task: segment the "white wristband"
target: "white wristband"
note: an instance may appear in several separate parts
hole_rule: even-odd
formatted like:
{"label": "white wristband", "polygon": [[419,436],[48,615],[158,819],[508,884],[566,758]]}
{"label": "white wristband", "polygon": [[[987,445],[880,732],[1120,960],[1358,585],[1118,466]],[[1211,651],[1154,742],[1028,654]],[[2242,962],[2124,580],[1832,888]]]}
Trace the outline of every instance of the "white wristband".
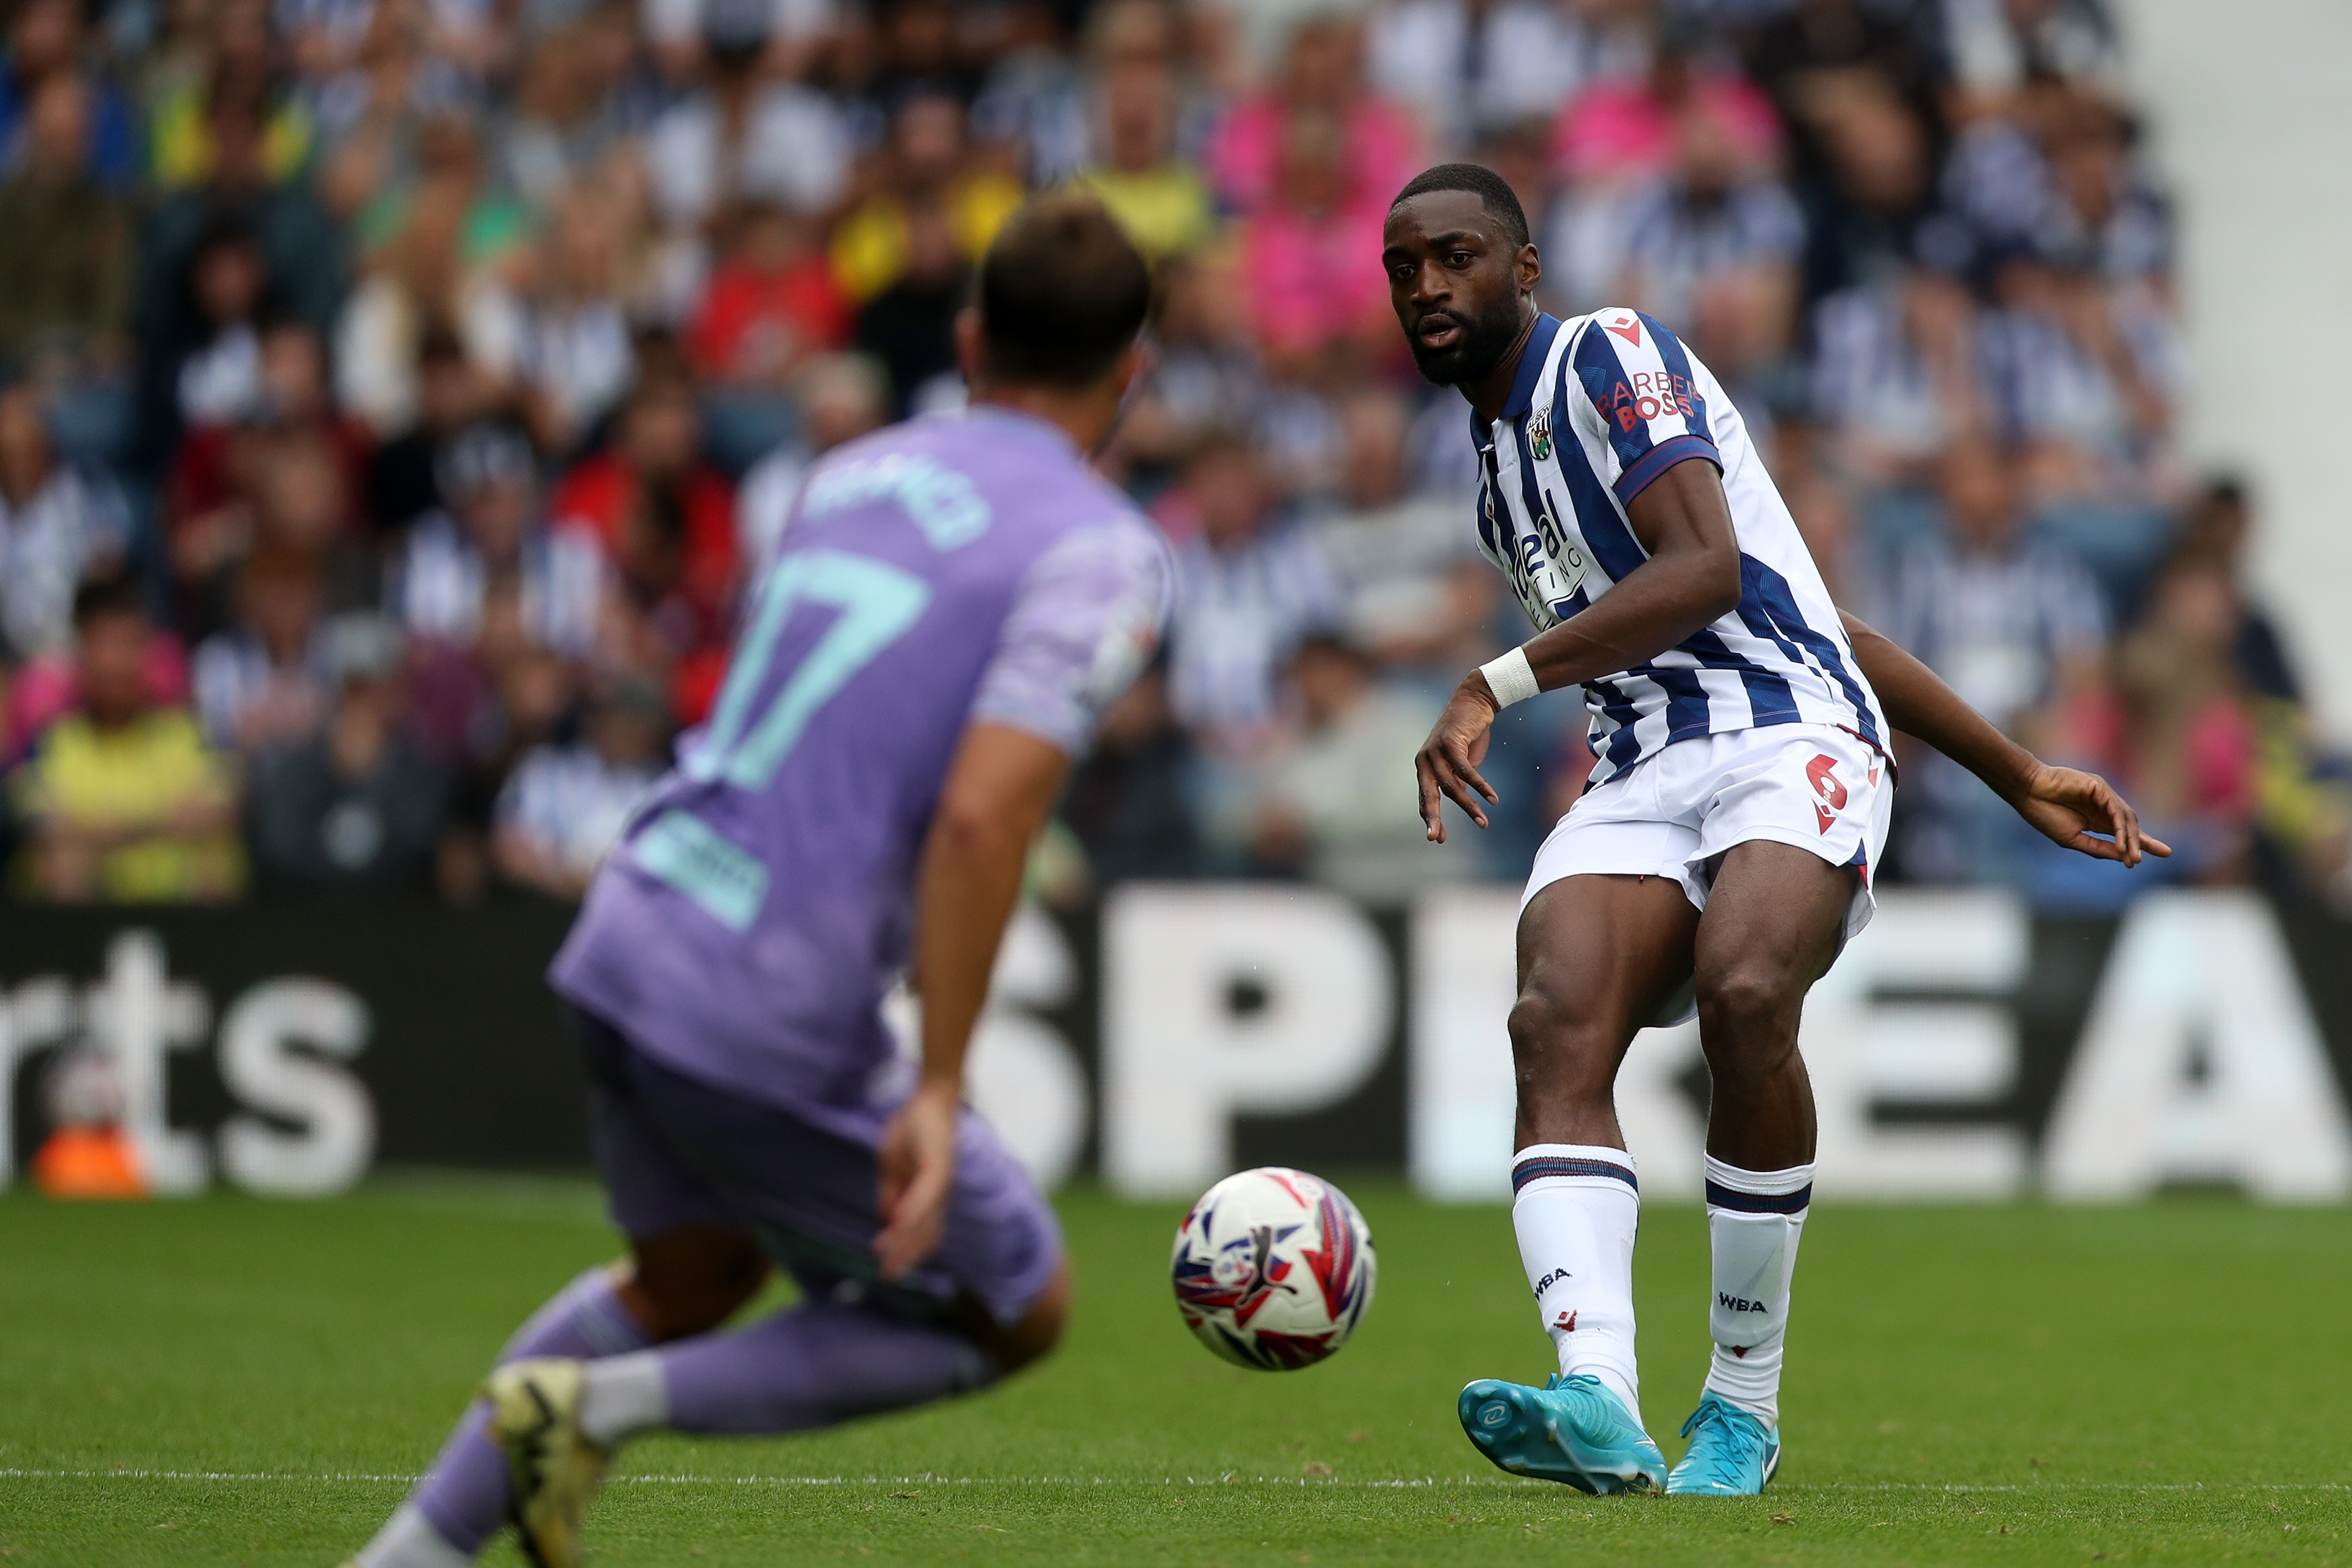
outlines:
{"label": "white wristband", "polygon": [[1481,667],[1481,671],[1499,705],[1506,708],[1538,695],[1540,689],[1523,647],[1518,647]]}

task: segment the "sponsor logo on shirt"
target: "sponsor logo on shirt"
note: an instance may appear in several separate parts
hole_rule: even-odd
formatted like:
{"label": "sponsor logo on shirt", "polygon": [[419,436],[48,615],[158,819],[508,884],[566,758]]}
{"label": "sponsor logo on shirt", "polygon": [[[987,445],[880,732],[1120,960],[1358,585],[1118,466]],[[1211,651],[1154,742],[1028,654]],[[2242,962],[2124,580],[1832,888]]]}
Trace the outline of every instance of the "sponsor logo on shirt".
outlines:
{"label": "sponsor logo on shirt", "polygon": [[1606,400],[1596,400],[1596,405],[1604,417],[1614,418],[1621,429],[1629,432],[1640,425],[1674,414],[1685,418],[1696,417],[1691,383],[1683,376],[1661,370],[1633,373],[1629,381],[1616,381]]}

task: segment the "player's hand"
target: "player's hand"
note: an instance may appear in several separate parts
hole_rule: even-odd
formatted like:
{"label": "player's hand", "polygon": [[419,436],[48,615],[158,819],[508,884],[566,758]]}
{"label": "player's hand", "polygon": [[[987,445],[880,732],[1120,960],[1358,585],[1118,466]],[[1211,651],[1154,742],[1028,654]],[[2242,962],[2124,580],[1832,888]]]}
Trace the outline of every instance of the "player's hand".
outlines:
{"label": "player's hand", "polygon": [[886,1128],[878,1154],[879,1178],[878,1208],[884,1226],[872,1245],[883,1279],[896,1280],[930,1257],[940,1242],[953,1177],[961,1103],[957,1086],[926,1080],[898,1110]]}
{"label": "player's hand", "polygon": [[2102,778],[2093,773],[2043,763],[2026,778],[2024,793],[2012,804],[2028,823],[2054,842],[2091,857],[2137,866],[2147,853],[2168,858],[2170,847],[2141,831],[2135,810]]}
{"label": "player's hand", "polygon": [[1422,818],[1428,842],[1445,842],[1441,796],[1454,800],[1482,830],[1489,825],[1481,802],[1499,803],[1499,796],[1476,770],[1487,750],[1498,705],[1481,674],[1475,672],[1456,689],[1415,760]]}

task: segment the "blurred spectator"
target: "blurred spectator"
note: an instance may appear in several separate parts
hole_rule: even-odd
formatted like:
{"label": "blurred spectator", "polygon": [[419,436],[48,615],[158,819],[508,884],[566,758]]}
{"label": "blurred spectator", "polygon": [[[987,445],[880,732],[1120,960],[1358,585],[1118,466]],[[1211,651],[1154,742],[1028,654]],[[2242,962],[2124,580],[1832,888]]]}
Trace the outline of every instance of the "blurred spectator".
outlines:
{"label": "blurred spectator", "polygon": [[1676,115],[1675,161],[1667,174],[1628,197],[1622,216],[1622,268],[1610,297],[1658,316],[1690,342],[1717,376],[1734,384],[1746,384],[1789,346],[1798,296],[1797,262],[1804,242],[1802,216],[1787,190],[1745,159],[1716,108],[1691,102]]}
{"label": "blurred spectator", "polygon": [[1948,443],[1983,433],[1987,414],[1980,389],[1974,305],[1963,287],[1932,274],[1913,273],[1832,294],[1820,301],[1815,310],[1811,401],[1839,468],[1871,485],[1889,485],[1922,476]]}
{"label": "blurred spectator", "polygon": [[175,565],[185,575],[209,572],[249,542],[257,496],[276,453],[289,440],[315,441],[333,456],[345,496],[358,494],[366,483],[370,444],[364,428],[340,415],[331,402],[323,343],[316,331],[299,321],[280,321],[260,332],[256,352],[256,392],[250,402],[232,421],[198,423],[186,431],[168,477],[164,500],[166,526]]}
{"label": "blurred spectator", "polygon": [[243,887],[245,864],[236,834],[236,784],[228,764],[207,746],[194,715],[184,708],[156,706],[150,701],[150,646],[153,632],[134,581],[119,574],[92,578],[79,590],[74,605],[79,692],[75,709],[52,725],[13,782],[14,805],[27,825],[26,846],[18,861],[18,887],[34,896],[53,900],[166,901],[234,897]]}
{"label": "blurred spectator", "polygon": [[417,418],[421,350],[436,331],[455,331],[486,373],[502,378],[517,373],[520,351],[513,275],[527,271],[528,211],[488,186],[470,121],[442,114],[421,127],[415,176],[370,201],[354,224],[365,273],[345,303],[334,334],[338,394],[347,409],[383,437],[397,436]]}
{"label": "blurred spectator", "polygon": [[1078,176],[1078,184],[1099,198],[1146,257],[1155,264],[1193,251],[1208,242],[1215,231],[1215,212],[1202,172],[1180,154],[1177,144],[1179,103],[1176,76],[1164,58],[1139,56],[1111,63],[1105,70],[1098,95],[1100,156]]}
{"label": "blurred spectator", "polygon": [[883,188],[843,218],[833,241],[832,255],[836,279],[852,300],[862,305],[883,295],[918,268],[940,268],[930,254],[943,240],[955,267],[975,264],[1003,223],[1024,199],[1019,184],[969,156],[965,110],[952,96],[927,93],[910,98],[896,110],[883,158]]}
{"label": "blurred spectator", "polygon": [[[2168,324],[2140,299],[2110,289],[2096,276],[2079,269],[2058,268],[2028,252],[2004,258],[1995,273],[1995,308],[1984,314],[1978,328],[1987,395],[2006,435],[2026,447],[2028,486],[2042,503],[2123,495],[2147,503],[2165,476],[2162,465],[2170,427],[2175,349]],[[2160,544],[2160,521],[2149,524],[2143,548]]]}
{"label": "blurred spectator", "polygon": [[275,551],[303,558],[317,565],[327,611],[369,605],[376,596],[379,562],[352,525],[348,470],[342,457],[319,434],[298,429],[257,433],[246,454],[251,498],[194,517],[170,540],[180,628],[198,639],[231,623],[236,616],[235,577],[236,564],[251,552]]}
{"label": "blurred spectator", "polygon": [[1218,127],[1207,155],[1210,176],[1221,200],[1245,216],[1257,214],[1279,198],[1286,167],[1296,154],[1292,122],[1299,116],[1315,116],[1323,123],[1311,135],[1332,145],[1315,153],[1334,167],[1332,196],[1337,204],[1373,204],[1385,213],[1387,203],[1419,167],[1419,137],[1409,113],[1364,89],[1361,26],[1353,17],[1328,12],[1309,15],[1292,33],[1280,72],[1270,91],[1237,101]]}
{"label": "blurred spectator", "polygon": [[755,565],[766,560],[783,533],[811,463],[834,447],[880,427],[887,418],[889,389],[880,366],[864,356],[831,353],[805,362],[797,380],[803,420],[799,437],[765,456],[746,473],[737,496],[737,530],[741,561]]}
{"label": "blurred spectator", "polygon": [[749,202],[737,210],[726,258],[714,268],[687,341],[698,373],[717,384],[773,390],[783,387],[807,354],[845,346],[852,321],[810,221],[772,203]]}
{"label": "blurred spectator", "polygon": [[2164,869],[2165,880],[2238,882],[2249,879],[2256,807],[2257,732],[2231,651],[2238,631],[2237,605],[2227,577],[2217,561],[2189,555],[2170,562],[2149,586],[2139,620],[2120,641],[2116,657],[2122,723],[2113,761],[2121,784],[2151,831],[2171,844],[2176,854]]}
{"label": "blurred spectator", "polygon": [[600,544],[632,616],[623,663],[669,674],[677,715],[691,723],[706,710],[720,674],[739,563],[732,490],[724,477],[700,457],[700,416],[683,373],[667,356],[643,373],[618,416],[610,447],[578,462],[558,485],[548,508],[557,531],[572,531]]}
{"label": "blurred spectator", "polygon": [[[2107,628],[2104,597],[2079,561],[2060,546],[2027,531],[2013,463],[2000,449],[1981,442],[1954,447],[1941,460],[1942,526],[1903,552],[1893,563],[1884,605],[1874,619],[1883,631],[1929,666],[1979,712],[2053,755],[2079,751],[2063,725],[2068,710],[2104,689]],[[1999,863],[1989,836],[2006,832],[2005,809],[1955,763],[1923,752],[1904,762],[1909,795],[1898,848],[1909,877],[1936,881],[1969,881]]]}
{"label": "blurred spectator", "polygon": [[2226,476],[2209,480],[2191,508],[2177,551],[2180,560],[2205,563],[2230,586],[2235,630],[2231,642],[2236,678],[2257,735],[2255,785],[2258,811],[2257,871],[2273,887],[2295,893],[2323,889],[2340,906],[2352,890],[2343,882],[2347,862],[2352,862],[2352,785],[2343,759],[2326,751],[2305,700],[2303,683],[2274,622],[2245,589],[2243,554],[2252,521],[2249,499],[2241,481]]}
{"label": "blurred spectator", "polygon": [[1165,663],[1157,663],[1105,711],[1092,752],[1076,767],[1060,806],[1059,820],[1070,829],[1085,854],[1090,880],[1097,889],[1128,879],[1169,879],[1196,874],[1194,834],[1186,784],[1191,758],[1187,734],[1170,709]]}
{"label": "blurred spectator", "polygon": [[324,628],[323,674],[336,690],[333,716],[321,733],[265,750],[254,762],[245,816],[257,877],[266,888],[302,893],[391,893],[426,887],[440,841],[449,790],[446,773],[403,734],[399,723],[400,635],[380,616],[355,614],[340,617]]}
{"label": "blurred spectator", "polygon": [[559,454],[572,452],[625,393],[632,377],[634,355],[621,275],[626,218],[621,202],[609,191],[583,187],[565,198],[536,247],[517,255],[504,278],[517,288],[488,287],[472,292],[461,321],[472,359],[488,376],[509,384],[541,449]]}
{"label": "blurred spectator", "polygon": [[1375,8],[1368,22],[1369,72],[1386,97],[1412,108],[1438,145],[1460,147],[1487,132],[1549,116],[1592,79],[1625,64],[1594,15],[1602,5],[1570,6],[1534,0],[1402,0]]}
{"label": "blurred spectator", "polygon": [[1443,704],[1440,695],[1380,679],[1369,656],[1339,638],[1321,634],[1302,641],[1291,662],[1301,730],[1253,769],[1236,819],[1220,826],[1239,838],[1251,864],[1262,869],[1299,874],[1370,901],[1402,902],[1419,887],[1476,868],[1466,857],[1431,857],[1421,824],[1405,806],[1416,794],[1413,758]]}
{"label": "blurred spectator", "polygon": [[703,81],[651,125],[644,147],[656,209],[672,230],[692,231],[735,199],[763,198],[805,213],[824,211],[838,201],[846,187],[850,159],[849,134],[836,103],[799,81],[763,71],[762,61],[779,39],[775,25],[782,20],[788,37],[801,16],[831,9],[824,0],[649,0],[654,14],[698,13],[688,26],[699,33]]}
{"label": "blurred spectator", "polygon": [[621,89],[635,47],[624,10],[601,5],[536,36],[522,55],[512,103],[499,121],[495,136],[496,162],[501,181],[534,210],[549,211],[567,190],[632,154],[632,125]]}
{"label": "blurred spectator", "polygon": [[1277,176],[1268,197],[1244,223],[1239,238],[1241,276],[1248,279],[1255,337],[1269,363],[1291,379],[1312,379],[1337,369],[1328,355],[1349,366],[1377,363],[1396,355],[1394,320],[1379,261],[1381,229],[1389,195],[1351,193],[1342,123],[1334,114],[1304,110],[1286,118]]}
{"label": "blurred spectator", "polygon": [[640,683],[625,681],[593,702],[585,721],[583,740],[568,746],[541,745],[522,759],[499,800],[493,857],[500,875],[511,883],[560,899],[578,899],[598,864],[618,839],[637,800],[659,775],[667,762],[667,710],[660,691]]}
{"label": "blurred spectator", "polygon": [[383,537],[442,503],[437,473],[444,445],[458,432],[486,416],[492,395],[456,334],[446,328],[427,333],[417,350],[415,420],[391,439],[374,444],[370,452],[362,488],[373,532]]}
{"label": "blurred spectator", "polygon": [[289,180],[307,165],[312,150],[313,124],[285,73],[271,33],[269,0],[214,0],[203,77],[173,82],[150,105],[149,163],[152,181],[164,189],[219,184],[272,184]]}
{"label": "blurred spectator", "polygon": [[1463,507],[1455,498],[1406,493],[1409,409],[1399,394],[1382,390],[1360,393],[1344,404],[1345,456],[1339,504],[1317,521],[1315,541],[1334,568],[1346,595],[1342,624],[1350,647],[1370,652],[1386,662],[1449,670],[1482,661],[1488,654],[1486,627],[1499,601],[1497,574],[1477,555]]}
{"label": "blurred spectator", "polygon": [[8,25],[5,63],[0,65],[0,164],[14,170],[24,167],[42,134],[37,124],[42,92],[56,86],[76,89],[82,125],[78,138],[79,161],[58,170],[114,190],[128,185],[140,169],[134,114],[118,90],[88,68],[83,8],[74,0],[24,0]]}
{"label": "blurred spectator", "polygon": [[1780,130],[1769,101],[1743,78],[1708,58],[1705,39],[1689,19],[1670,14],[1659,23],[1646,72],[1601,80],[1565,102],[1555,130],[1554,154],[1566,176],[1580,184],[1606,186],[1664,174],[1675,162],[1680,121],[1695,108],[1711,116],[1740,162],[1753,166],[1764,163],[1779,147]]}
{"label": "blurred spectator", "polygon": [[266,259],[248,224],[230,219],[218,225],[200,241],[194,258],[190,279],[196,330],[171,376],[175,412],[182,425],[231,424],[244,417],[257,404],[260,390],[258,334],[268,279]]}
{"label": "blurred spectator", "polygon": [[481,637],[491,602],[501,591],[515,595],[526,640],[572,658],[584,658],[594,647],[604,591],[604,555],[595,540],[580,531],[548,528],[541,513],[535,459],[529,440],[512,428],[484,423],[457,433],[441,453],[436,488],[446,502],[413,522],[390,574],[387,599],[398,624],[410,637],[470,650]]}
{"label": "blurred spectator", "polygon": [[1171,707],[1214,754],[1235,757],[1259,753],[1277,736],[1282,721],[1276,682],[1282,668],[1307,636],[1337,625],[1344,608],[1342,591],[1318,545],[1304,528],[1277,513],[1275,491],[1260,458],[1244,437],[1220,433],[1207,439],[1187,463],[1182,497],[1195,531],[1175,548],[1175,604],[1169,630]]}
{"label": "blurred spectator", "polygon": [[121,562],[130,547],[130,517],[122,497],[111,479],[59,463],[51,444],[41,406],[32,388],[20,384],[0,392],[0,658],[26,659],[59,651],[71,640],[76,584],[96,571]]}
{"label": "blurred spectator", "polygon": [[1246,294],[1229,264],[1208,255],[1170,260],[1161,270],[1161,300],[1154,328],[1155,358],[1113,440],[1112,461],[1142,466],[1155,480],[1190,452],[1206,434],[1219,427],[1249,427],[1256,423],[1266,395],[1263,374],[1249,341]]}
{"label": "blurred spectator", "polygon": [[90,172],[92,96],[89,88],[72,73],[58,72],[37,85],[25,108],[20,150],[0,191],[0,229],[10,240],[0,255],[0,353],[21,370],[38,369],[46,379],[79,382],[92,376],[115,377],[125,368],[131,256],[131,218],[124,197]]}
{"label": "blurred spectator", "polygon": [[892,416],[898,417],[955,405],[961,398],[961,382],[952,342],[952,321],[968,301],[967,267],[947,215],[931,206],[909,210],[899,238],[903,247],[892,282],[859,309],[854,338],[856,348],[884,366],[890,385]]}
{"label": "blurred spectator", "polygon": [[789,396],[793,378],[811,355],[842,348],[851,336],[852,320],[811,220],[770,203],[746,203],[736,212],[726,258],[714,269],[686,338],[690,359],[708,387],[706,416],[713,457],[723,466],[739,472],[791,434],[794,416]]}
{"label": "blurred spectator", "polygon": [[278,549],[248,556],[236,570],[235,622],[197,647],[192,667],[194,704],[212,744],[225,751],[250,754],[268,745],[299,741],[318,730],[332,701],[320,635],[323,595],[318,561],[296,552]]}

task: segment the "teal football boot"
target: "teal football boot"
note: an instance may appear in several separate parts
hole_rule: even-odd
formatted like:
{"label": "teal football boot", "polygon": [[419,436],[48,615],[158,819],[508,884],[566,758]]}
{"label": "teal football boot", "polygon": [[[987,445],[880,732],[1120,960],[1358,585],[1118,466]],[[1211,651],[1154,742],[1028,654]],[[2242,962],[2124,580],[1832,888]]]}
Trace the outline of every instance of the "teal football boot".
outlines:
{"label": "teal football boot", "polygon": [[1476,1448],[1498,1467],[1515,1475],[1563,1482],[1589,1493],[1610,1494],[1655,1491],[1667,1473],[1663,1455],[1622,1401],[1592,1375],[1553,1376],[1543,1389],[1496,1380],[1477,1380],[1465,1387],[1458,1401],[1459,1420]]}
{"label": "teal football boot", "polygon": [[1693,1439],[1684,1458],[1675,1465],[1664,1486],[1668,1495],[1747,1496],[1759,1494],[1774,1478],[1782,1450],[1777,1431],[1766,1428],[1759,1419],[1709,1391],[1682,1427],[1681,1434]]}

